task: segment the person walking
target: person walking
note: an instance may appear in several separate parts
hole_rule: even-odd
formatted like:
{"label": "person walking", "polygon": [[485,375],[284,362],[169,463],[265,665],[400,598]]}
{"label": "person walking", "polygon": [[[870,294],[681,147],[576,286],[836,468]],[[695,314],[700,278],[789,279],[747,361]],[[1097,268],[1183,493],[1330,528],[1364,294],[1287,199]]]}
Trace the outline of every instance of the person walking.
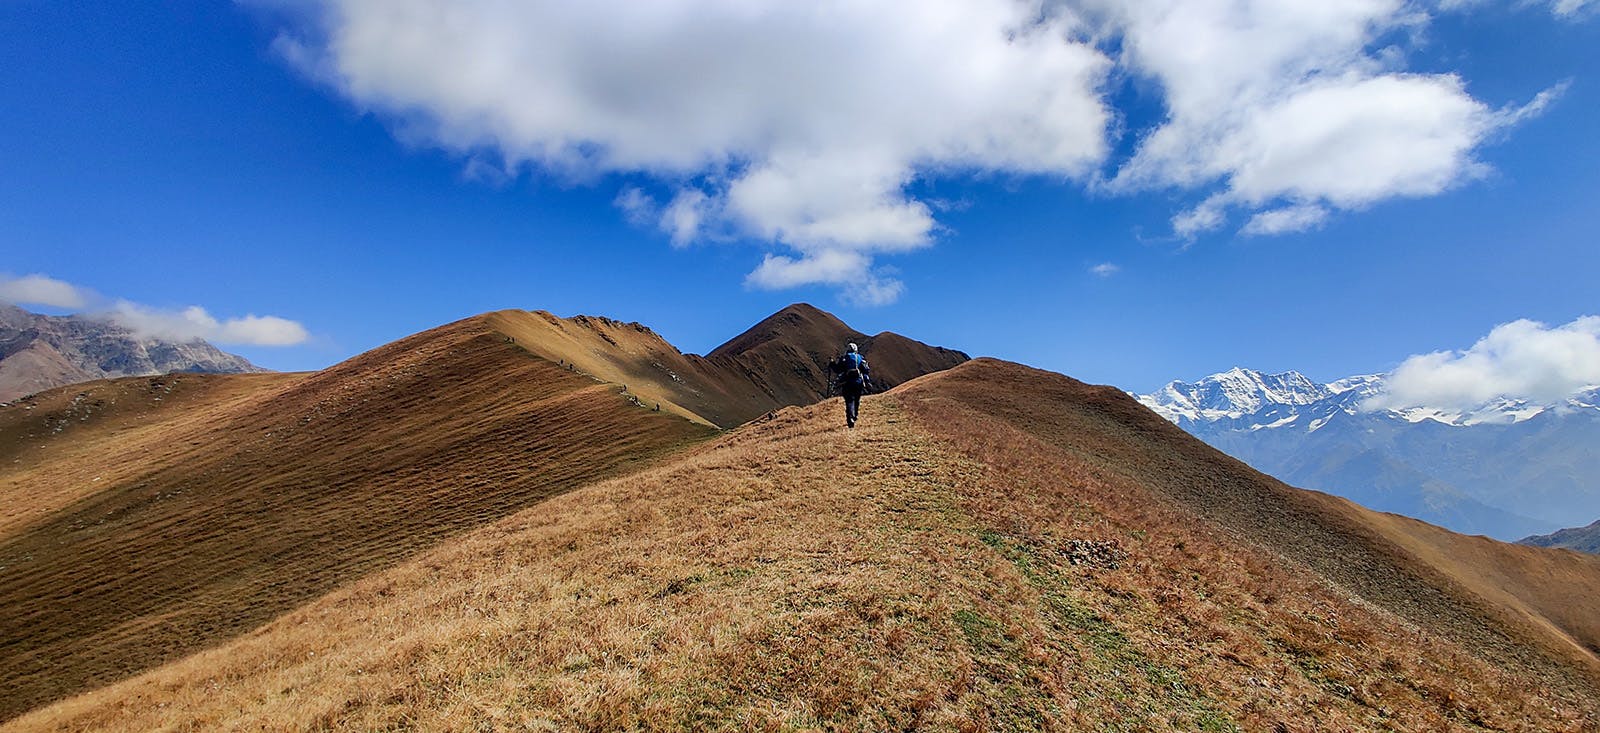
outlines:
{"label": "person walking", "polygon": [[870,367],[865,358],[861,356],[856,344],[850,342],[847,346],[847,352],[836,361],[838,376],[839,391],[843,396],[846,414],[847,427],[853,429],[858,417],[860,398],[870,385]]}

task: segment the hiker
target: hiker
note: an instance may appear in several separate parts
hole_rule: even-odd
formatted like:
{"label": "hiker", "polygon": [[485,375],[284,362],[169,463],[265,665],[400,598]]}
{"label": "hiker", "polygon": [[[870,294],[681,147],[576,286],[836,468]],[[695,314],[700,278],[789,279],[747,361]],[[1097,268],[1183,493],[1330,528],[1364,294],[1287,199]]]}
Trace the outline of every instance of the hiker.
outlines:
{"label": "hiker", "polygon": [[852,429],[858,418],[859,404],[861,396],[870,387],[870,368],[866,360],[861,356],[855,343],[848,343],[847,352],[835,362],[835,368],[838,374],[837,381],[845,404],[847,427]]}

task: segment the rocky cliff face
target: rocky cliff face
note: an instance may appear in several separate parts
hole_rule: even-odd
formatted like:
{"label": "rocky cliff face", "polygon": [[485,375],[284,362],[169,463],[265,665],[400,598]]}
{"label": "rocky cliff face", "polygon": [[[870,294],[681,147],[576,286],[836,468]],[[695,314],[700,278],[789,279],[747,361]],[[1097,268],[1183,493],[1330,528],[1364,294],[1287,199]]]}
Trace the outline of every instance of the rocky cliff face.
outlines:
{"label": "rocky cliff face", "polygon": [[182,343],[144,337],[110,320],[81,316],[60,317],[35,314],[7,304],[0,304],[0,403],[65,384],[104,378],[151,375],[178,372],[241,373],[266,371],[243,358],[222,351],[202,340]]}

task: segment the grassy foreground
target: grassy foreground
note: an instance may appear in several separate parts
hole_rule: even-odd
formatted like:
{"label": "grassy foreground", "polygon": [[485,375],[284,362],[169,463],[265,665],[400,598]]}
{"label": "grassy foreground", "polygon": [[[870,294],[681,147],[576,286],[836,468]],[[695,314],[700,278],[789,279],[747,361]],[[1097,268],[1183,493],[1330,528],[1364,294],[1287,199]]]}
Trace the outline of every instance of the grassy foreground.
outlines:
{"label": "grassy foreground", "polygon": [[1581,670],[1566,685],[1548,684],[1543,671],[1498,665],[1440,633],[1363,599],[1305,564],[1196,513],[1190,505],[1126,480],[1112,467],[939,389],[937,375],[866,401],[862,427],[844,431],[838,401],[780,411],[653,468],[562,494],[287,613],[243,637],[114,685],[30,713],[2,727],[9,730],[509,729],[956,730],[1595,730],[1600,716]]}

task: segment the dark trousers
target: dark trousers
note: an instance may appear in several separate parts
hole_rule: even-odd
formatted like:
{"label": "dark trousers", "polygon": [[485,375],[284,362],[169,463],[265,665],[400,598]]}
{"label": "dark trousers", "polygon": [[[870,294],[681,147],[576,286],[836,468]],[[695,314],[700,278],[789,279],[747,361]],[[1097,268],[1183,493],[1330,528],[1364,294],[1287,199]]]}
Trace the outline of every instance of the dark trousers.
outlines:
{"label": "dark trousers", "polygon": [[845,392],[843,396],[847,421],[847,425],[853,426],[858,418],[859,405],[861,397],[861,392]]}

